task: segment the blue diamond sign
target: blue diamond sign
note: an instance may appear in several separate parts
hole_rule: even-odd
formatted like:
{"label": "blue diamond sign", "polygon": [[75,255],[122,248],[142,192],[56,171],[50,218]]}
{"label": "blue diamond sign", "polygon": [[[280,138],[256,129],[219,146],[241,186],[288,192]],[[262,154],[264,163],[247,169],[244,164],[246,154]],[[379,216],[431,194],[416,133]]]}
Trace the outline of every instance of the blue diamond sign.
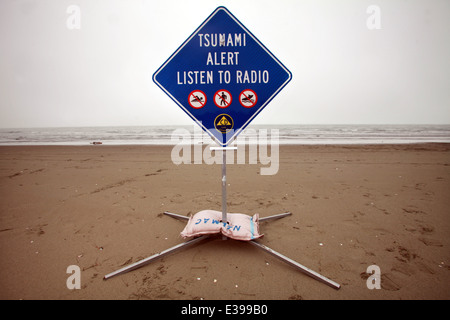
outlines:
{"label": "blue diamond sign", "polygon": [[236,137],[255,118],[292,78],[290,71],[233,15],[224,7],[218,7],[167,60],[153,75],[154,82],[217,142],[222,146],[228,146]]}

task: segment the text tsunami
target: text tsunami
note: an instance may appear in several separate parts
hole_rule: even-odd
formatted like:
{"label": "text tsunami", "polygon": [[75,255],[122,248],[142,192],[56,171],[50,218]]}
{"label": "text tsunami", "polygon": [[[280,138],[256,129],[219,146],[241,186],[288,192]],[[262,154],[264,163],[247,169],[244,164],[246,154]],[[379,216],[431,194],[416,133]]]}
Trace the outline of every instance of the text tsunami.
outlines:
{"label": "text tsunami", "polygon": [[[222,84],[228,84],[232,82],[238,84],[260,84],[269,82],[269,74],[268,70],[236,70],[232,71],[224,69],[225,70],[191,70],[177,71],[177,85],[204,85],[217,83]],[[233,47],[245,47],[247,44],[246,33],[210,33],[205,34],[197,34],[199,47],[210,48]],[[239,51],[230,50],[232,51],[208,51],[205,57],[205,66],[238,66],[240,61],[239,58]]]}

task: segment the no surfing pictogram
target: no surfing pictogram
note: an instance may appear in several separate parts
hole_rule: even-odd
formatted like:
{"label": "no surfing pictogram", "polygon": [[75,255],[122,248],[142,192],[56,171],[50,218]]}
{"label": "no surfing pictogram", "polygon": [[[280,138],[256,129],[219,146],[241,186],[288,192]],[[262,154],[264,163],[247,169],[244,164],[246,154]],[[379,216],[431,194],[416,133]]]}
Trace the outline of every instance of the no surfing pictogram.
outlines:
{"label": "no surfing pictogram", "polygon": [[254,90],[249,89],[245,89],[247,90],[244,90],[240,93],[239,100],[242,106],[246,108],[251,108],[255,106],[257,102],[257,95]]}
{"label": "no surfing pictogram", "polygon": [[188,101],[190,106],[195,109],[199,109],[205,106],[207,100],[206,95],[203,91],[199,90],[194,90],[189,94]]}

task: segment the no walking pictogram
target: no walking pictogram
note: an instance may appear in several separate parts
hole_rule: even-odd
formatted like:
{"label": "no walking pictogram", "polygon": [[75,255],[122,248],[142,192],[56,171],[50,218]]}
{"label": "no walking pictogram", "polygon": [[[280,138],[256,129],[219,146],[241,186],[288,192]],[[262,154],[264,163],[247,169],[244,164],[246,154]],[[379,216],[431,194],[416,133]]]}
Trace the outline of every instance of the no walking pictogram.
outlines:
{"label": "no walking pictogram", "polygon": [[251,108],[255,106],[257,102],[257,95],[254,91],[250,89],[246,89],[241,92],[239,98],[241,105],[247,108]]}
{"label": "no walking pictogram", "polygon": [[193,90],[189,95],[188,100],[189,104],[192,108],[199,109],[205,106],[207,100],[206,95],[203,91],[199,90]]}
{"label": "no walking pictogram", "polygon": [[232,97],[231,93],[227,90],[222,89],[217,91],[214,96],[214,101],[217,107],[221,108],[225,108],[229,107],[232,101]]}

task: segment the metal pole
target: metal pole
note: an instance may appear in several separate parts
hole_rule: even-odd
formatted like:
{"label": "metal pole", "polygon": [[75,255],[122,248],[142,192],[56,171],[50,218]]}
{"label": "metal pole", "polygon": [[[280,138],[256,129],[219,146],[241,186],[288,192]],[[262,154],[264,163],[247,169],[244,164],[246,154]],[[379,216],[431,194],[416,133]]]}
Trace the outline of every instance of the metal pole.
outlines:
{"label": "metal pole", "polygon": [[335,289],[339,289],[340,288],[339,284],[329,279],[310,269],[291,259],[281,254],[266,246],[256,242],[257,241],[249,241],[251,244],[256,246],[274,256],[295,267],[305,274],[332,287]]}
{"label": "metal pole", "polygon": [[[227,223],[227,204],[226,200],[227,196],[226,191],[226,151],[229,150],[237,150],[237,147],[211,147],[210,150],[218,151],[222,151],[222,222]],[[223,241],[224,240],[228,239],[227,238],[226,236],[222,236]]]}
{"label": "metal pole", "polygon": [[113,272],[104,276],[104,281],[114,276],[128,272],[136,269],[148,264],[153,261],[163,257],[169,254],[179,250],[185,247],[196,243],[208,238],[210,235],[203,235],[203,236],[196,238],[180,244],[144,259]]}
{"label": "metal pole", "polygon": [[[223,223],[227,223],[227,204],[226,197],[227,199],[226,188],[226,151],[224,148],[222,151],[223,164],[222,162],[222,221]],[[227,238],[226,236],[222,236],[222,240],[226,240]]]}

